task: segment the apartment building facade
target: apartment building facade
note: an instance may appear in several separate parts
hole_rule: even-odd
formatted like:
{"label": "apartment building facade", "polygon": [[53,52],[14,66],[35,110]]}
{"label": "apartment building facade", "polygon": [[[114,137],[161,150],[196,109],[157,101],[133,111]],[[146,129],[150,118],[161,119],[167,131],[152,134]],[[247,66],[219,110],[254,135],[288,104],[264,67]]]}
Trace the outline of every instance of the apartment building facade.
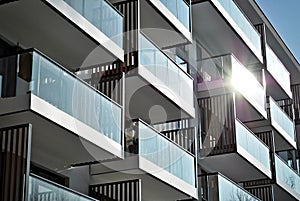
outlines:
{"label": "apartment building facade", "polygon": [[254,0],[5,0],[0,2],[0,140],[1,148],[0,163],[1,201],[28,200],[48,201],[61,200],[154,201],[206,200],[211,201],[265,201],[300,200],[299,136],[300,68],[299,64]]}

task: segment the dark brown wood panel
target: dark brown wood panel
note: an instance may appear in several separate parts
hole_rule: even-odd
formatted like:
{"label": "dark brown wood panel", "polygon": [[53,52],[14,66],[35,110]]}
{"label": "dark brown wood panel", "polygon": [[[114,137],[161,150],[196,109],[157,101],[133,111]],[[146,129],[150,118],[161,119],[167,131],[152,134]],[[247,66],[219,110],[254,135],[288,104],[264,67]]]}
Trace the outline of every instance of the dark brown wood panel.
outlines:
{"label": "dark brown wood panel", "polygon": [[121,182],[108,183],[104,184],[92,185],[89,188],[89,192],[90,196],[100,200],[111,201],[141,201],[141,194],[140,196],[141,188],[141,181],[137,179],[136,180],[120,181]]}
{"label": "dark brown wood panel", "polygon": [[291,85],[291,89],[293,97],[293,101],[294,113],[294,117],[297,123],[299,122],[300,118],[300,111],[299,113],[300,107],[300,85],[298,84],[296,85]]}
{"label": "dark brown wood panel", "polygon": [[162,131],[161,133],[177,144],[179,145],[186,150],[192,153],[193,154],[195,154],[195,143],[196,129],[195,127],[192,127],[188,128],[179,128],[181,129]]}
{"label": "dark brown wood panel", "polygon": [[0,162],[0,180],[1,184],[0,199],[2,201],[9,201],[24,200],[24,197],[26,197],[26,188],[28,180],[29,168],[30,157],[31,141],[31,125],[28,124],[11,127],[3,128],[0,129],[0,143],[1,147]]}
{"label": "dark brown wood panel", "polygon": [[273,191],[273,187],[270,185],[266,186],[263,186],[250,188],[246,188],[246,190],[258,198],[263,201],[273,201],[274,199]]}
{"label": "dark brown wood panel", "polygon": [[230,94],[226,94],[200,99],[198,99],[198,103],[200,110],[201,134],[202,144],[199,146],[201,155],[213,155],[226,153],[235,151],[236,149],[235,121],[235,114],[233,98],[233,94],[229,93]]}
{"label": "dark brown wood panel", "polygon": [[270,149],[271,152],[274,148],[274,144],[273,133],[272,131],[265,131],[263,132],[255,133],[255,135],[263,141]]}

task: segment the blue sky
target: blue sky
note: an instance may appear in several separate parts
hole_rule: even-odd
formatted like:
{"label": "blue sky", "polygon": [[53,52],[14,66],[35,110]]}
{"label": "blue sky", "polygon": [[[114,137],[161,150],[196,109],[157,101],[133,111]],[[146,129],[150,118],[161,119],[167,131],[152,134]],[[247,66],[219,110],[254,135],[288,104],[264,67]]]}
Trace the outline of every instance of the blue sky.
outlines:
{"label": "blue sky", "polygon": [[255,0],[259,5],[275,28],[299,62],[300,62],[300,11],[299,13],[300,7],[300,0]]}

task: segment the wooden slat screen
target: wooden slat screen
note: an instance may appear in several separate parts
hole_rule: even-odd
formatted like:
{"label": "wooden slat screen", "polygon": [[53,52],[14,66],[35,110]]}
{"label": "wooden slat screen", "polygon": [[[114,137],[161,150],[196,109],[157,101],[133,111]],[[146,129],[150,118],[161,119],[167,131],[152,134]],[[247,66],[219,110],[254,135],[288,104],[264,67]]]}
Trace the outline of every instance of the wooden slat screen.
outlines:
{"label": "wooden slat screen", "polygon": [[258,198],[263,201],[272,201],[274,200],[273,191],[273,187],[270,185],[266,186],[262,186],[250,188],[246,188],[246,190]]}
{"label": "wooden slat screen", "polygon": [[161,133],[170,139],[174,142],[193,154],[195,154],[195,139],[196,129],[195,127],[192,127],[188,128],[179,128],[181,129],[162,131]]}
{"label": "wooden slat screen", "polygon": [[198,102],[200,110],[201,134],[202,144],[200,152],[202,156],[221,154],[235,151],[236,149],[235,121],[234,105],[233,98],[233,94],[227,94],[209,97],[208,98],[198,99]]}
{"label": "wooden slat screen", "polygon": [[294,114],[295,120],[298,121],[300,120],[300,111],[299,113],[300,107],[300,84],[296,84],[298,85],[291,85],[291,89],[293,97]]}
{"label": "wooden slat screen", "polygon": [[271,131],[265,131],[263,132],[255,133],[255,135],[263,141],[270,149],[271,152],[274,148],[273,137],[273,132]]}
{"label": "wooden slat screen", "polygon": [[137,179],[136,180],[132,180],[103,184],[95,185],[91,185],[89,189],[90,195],[90,196],[100,200],[101,201],[103,200],[108,201],[141,201],[141,194],[140,196],[141,188],[141,180]]}
{"label": "wooden slat screen", "polygon": [[273,184],[273,181],[270,179],[263,179],[259,180],[256,180],[243,182],[243,187],[246,188],[261,186],[263,186]]}
{"label": "wooden slat screen", "polygon": [[276,101],[277,103],[284,111],[290,118],[292,120],[294,120],[294,111],[293,100],[291,99],[286,99],[284,100]]}
{"label": "wooden slat screen", "polygon": [[2,128],[0,130],[0,142],[1,146],[0,163],[0,180],[1,184],[0,199],[2,201],[10,201],[23,200],[26,195],[26,186],[28,181],[29,169],[30,154],[31,144],[31,125],[27,124],[28,125],[21,125],[12,127]]}
{"label": "wooden slat screen", "polygon": [[126,73],[134,67],[137,67],[137,62],[138,38],[138,32],[139,28],[138,19],[138,1],[136,0],[128,0],[126,1],[118,2],[113,5],[124,15],[124,50],[125,54],[124,59],[124,63],[122,64],[123,70]]}

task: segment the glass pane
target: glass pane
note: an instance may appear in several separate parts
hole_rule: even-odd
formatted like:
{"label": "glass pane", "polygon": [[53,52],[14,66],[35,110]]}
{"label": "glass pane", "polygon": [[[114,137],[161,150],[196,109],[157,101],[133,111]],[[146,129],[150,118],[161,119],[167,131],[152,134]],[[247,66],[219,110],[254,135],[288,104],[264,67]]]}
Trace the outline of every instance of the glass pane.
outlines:
{"label": "glass pane", "polygon": [[299,198],[300,196],[300,179],[298,174],[294,171],[285,163],[276,155],[275,156],[275,163],[276,179],[278,184],[280,185],[289,192],[293,194],[294,196]]}
{"label": "glass pane", "polygon": [[277,104],[270,96],[269,100],[270,104],[270,113],[272,122],[276,122],[276,124],[273,124],[277,130],[279,125],[280,129],[283,129],[285,133],[286,133],[293,139],[291,140],[295,140],[295,137],[294,126],[293,122],[289,117]]}
{"label": "glass pane", "polygon": [[189,22],[190,22],[189,18],[190,20],[190,14],[189,10],[191,8],[186,4],[187,3],[183,1],[185,0],[177,0],[178,16],[177,16],[180,22],[181,22],[188,30],[190,26]]}
{"label": "glass pane", "polygon": [[195,186],[195,173],[194,175],[195,170],[194,157],[189,154],[161,135],[143,123],[139,121],[139,152],[140,156],[141,156],[155,164],[161,168],[169,172],[175,176],[179,178],[193,186]]}
{"label": "glass pane", "polygon": [[33,89],[32,93],[56,107],[84,123],[108,137],[121,144],[121,108],[106,98],[99,92],[93,89],[82,81],[78,79],[67,71],[61,68],[49,60],[34,52],[33,56],[32,77]]}
{"label": "glass pane", "polygon": [[185,100],[189,105],[193,105],[193,80],[175,63],[170,59],[161,51],[147,39],[142,35],[140,33],[140,65],[146,68],[164,84],[171,90],[171,95],[175,98],[180,95],[181,100]]}
{"label": "glass pane", "polygon": [[190,30],[190,6],[183,0],[161,0],[161,1],[176,18],[189,30]]}
{"label": "glass pane", "polygon": [[257,104],[253,104],[254,106],[258,105],[259,107],[259,111],[265,111],[265,91],[263,87],[258,81],[255,76],[236,59],[232,56],[231,55],[232,61],[232,83],[233,87],[241,93],[250,103],[254,102]]}
{"label": "glass pane", "polygon": [[235,184],[225,178],[220,175],[218,175],[219,194],[219,201],[237,200],[254,201],[260,201],[254,197],[249,193],[239,187]]}
{"label": "glass pane", "polygon": [[237,120],[235,121],[236,127],[237,142],[239,146],[240,146],[251,155],[255,158],[263,165],[269,170],[270,170],[270,164],[269,151],[268,147],[263,144],[259,139],[254,136],[254,134],[238,121]]}
{"label": "glass pane", "polygon": [[108,37],[112,40],[118,45],[122,48],[123,46],[123,18],[114,8],[114,7],[104,0],[63,0],[78,12],[84,17],[91,23],[100,30]]}
{"label": "glass pane", "polygon": [[266,45],[266,49],[267,65],[267,69],[286,92],[289,93],[291,92],[290,85],[290,75],[286,68],[285,67],[273,51],[268,45]]}
{"label": "glass pane", "polygon": [[74,193],[76,192],[72,191],[65,187],[57,185],[51,182],[46,182],[48,181],[33,176],[29,176],[28,201],[29,200],[57,200],[64,201],[62,200],[83,201],[91,201],[95,200],[79,193]]}

